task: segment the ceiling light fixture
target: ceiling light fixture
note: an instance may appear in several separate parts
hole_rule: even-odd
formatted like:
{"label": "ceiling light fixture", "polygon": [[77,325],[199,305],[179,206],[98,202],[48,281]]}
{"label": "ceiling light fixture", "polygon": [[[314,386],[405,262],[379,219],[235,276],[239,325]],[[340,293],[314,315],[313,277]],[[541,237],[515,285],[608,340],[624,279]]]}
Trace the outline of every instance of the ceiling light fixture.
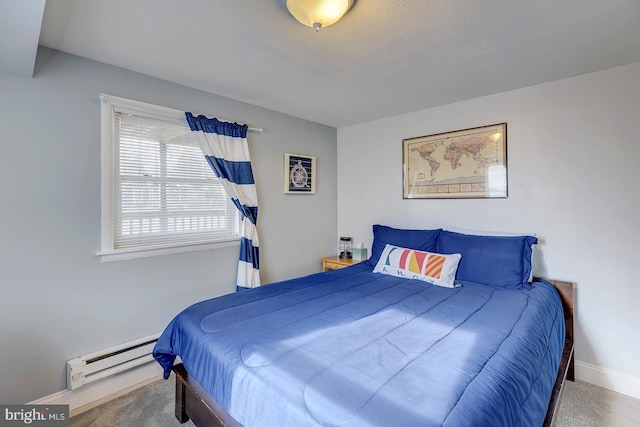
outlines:
{"label": "ceiling light fixture", "polygon": [[301,23],[307,26],[314,28],[317,32],[320,28],[329,26],[340,20],[347,12],[353,4],[353,0],[286,0],[286,6],[290,13]]}

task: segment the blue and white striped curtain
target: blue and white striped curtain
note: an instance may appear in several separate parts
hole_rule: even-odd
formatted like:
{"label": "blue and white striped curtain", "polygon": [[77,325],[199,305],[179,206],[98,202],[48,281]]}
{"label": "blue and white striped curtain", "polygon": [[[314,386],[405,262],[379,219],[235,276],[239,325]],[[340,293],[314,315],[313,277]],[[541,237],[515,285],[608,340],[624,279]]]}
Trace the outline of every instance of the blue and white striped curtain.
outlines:
{"label": "blue and white striped curtain", "polygon": [[220,179],[226,191],[242,215],[241,236],[241,243],[237,276],[237,289],[253,288],[260,286],[259,268],[259,243],[256,225],[258,213],[257,195],[248,148],[246,137],[248,126],[235,123],[225,122],[203,116],[194,117],[190,112],[185,112],[186,119],[202,151],[214,172]]}

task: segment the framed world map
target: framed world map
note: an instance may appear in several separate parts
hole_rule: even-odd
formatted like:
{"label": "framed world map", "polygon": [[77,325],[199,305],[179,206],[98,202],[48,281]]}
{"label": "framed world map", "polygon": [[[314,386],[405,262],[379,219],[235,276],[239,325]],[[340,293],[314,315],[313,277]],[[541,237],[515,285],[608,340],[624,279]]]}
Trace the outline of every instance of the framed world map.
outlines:
{"label": "framed world map", "polygon": [[407,139],[403,140],[403,199],[456,198],[507,198],[507,168],[506,159],[507,123],[491,125]]}

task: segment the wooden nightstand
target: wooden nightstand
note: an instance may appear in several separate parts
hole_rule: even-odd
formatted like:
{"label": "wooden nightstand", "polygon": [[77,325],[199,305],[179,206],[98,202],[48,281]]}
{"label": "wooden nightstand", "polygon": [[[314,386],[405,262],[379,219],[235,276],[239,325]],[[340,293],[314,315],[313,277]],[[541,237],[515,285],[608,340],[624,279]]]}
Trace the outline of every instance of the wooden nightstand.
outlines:
{"label": "wooden nightstand", "polygon": [[330,270],[335,270],[351,266],[362,261],[345,258],[341,258],[338,256],[328,257],[322,258],[322,266],[323,272]]}

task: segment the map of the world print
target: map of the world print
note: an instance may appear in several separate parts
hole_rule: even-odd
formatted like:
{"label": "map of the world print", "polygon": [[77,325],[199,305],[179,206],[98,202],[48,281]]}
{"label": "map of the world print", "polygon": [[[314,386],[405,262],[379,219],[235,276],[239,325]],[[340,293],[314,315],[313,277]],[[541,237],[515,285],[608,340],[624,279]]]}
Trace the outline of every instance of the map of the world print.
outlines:
{"label": "map of the world print", "polygon": [[403,140],[403,167],[404,181],[403,198],[503,198],[507,196],[506,139],[506,123],[493,125],[408,139]]}

